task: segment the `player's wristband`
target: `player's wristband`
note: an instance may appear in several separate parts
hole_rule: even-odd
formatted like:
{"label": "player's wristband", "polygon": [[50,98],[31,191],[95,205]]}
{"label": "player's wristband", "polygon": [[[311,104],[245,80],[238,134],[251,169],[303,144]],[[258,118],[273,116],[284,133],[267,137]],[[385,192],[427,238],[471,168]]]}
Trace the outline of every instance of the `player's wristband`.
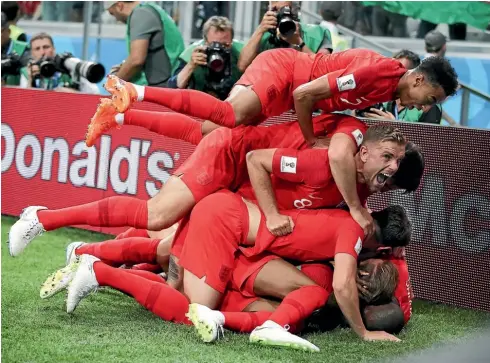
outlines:
{"label": "player's wristband", "polygon": [[306,45],[305,42],[303,42],[298,45],[294,45],[293,48],[299,51],[303,51],[302,50],[305,46]]}

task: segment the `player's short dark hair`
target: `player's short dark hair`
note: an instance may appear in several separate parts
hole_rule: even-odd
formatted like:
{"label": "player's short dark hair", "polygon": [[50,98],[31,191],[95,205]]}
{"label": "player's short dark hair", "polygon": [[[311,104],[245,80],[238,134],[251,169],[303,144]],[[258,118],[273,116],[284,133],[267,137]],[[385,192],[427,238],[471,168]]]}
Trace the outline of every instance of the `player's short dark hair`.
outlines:
{"label": "player's short dark hair", "polygon": [[384,259],[381,263],[367,263],[359,266],[356,281],[358,286],[359,296],[362,304],[380,305],[388,303],[392,301],[399,278],[399,274],[397,269],[393,263]]}
{"label": "player's short dark hair", "polygon": [[408,193],[416,191],[420,184],[425,167],[425,159],[419,146],[412,142],[408,142],[405,148],[405,156],[401,161],[398,170],[393,176],[393,182],[398,188],[403,189]]}
{"label": "player's short dark hair", "polygon": [[397,205],[392,205],[378,212],[372,212],[372,216],[379,228],[376,229],[376,237],[377,241],[385,246],[394,247],[399,247],[406,246],[410,242],[412,229],[412,225],[404,207]]}
{"label": "player's short dark hair", "polygon": [[19,11],[19,7],[16,1],[3,1],[1,5],[1,11],[4,12],[7,17],[8,22],[9,21],[14,21],[17,17],[17,15]]}
{"label": "player's short dark hair", "polygon": [[373,331],[385,331],[392,334],[397,334],[404,328],[404,315],[402,310],[398,304],[394,302],[381,305],[367,305],[361,310],[364,323],[367,329]]}
{"label": "player's short dark hair", "polygon": [[457,73],[446,58],[437,56],[431,56],[424,59],[414,71],[422,73],[426,76],[428,82],[433,85],[442,87],[446,96],[451,96],[455,94],[458,87],[458,79]]}
{"label": "player's short dark hair", "polygon": [[401,145],[406,143],[406,140],[402,132],[397,128],[389,124],[377,124],[369,127],[366,132],[363,140],[363,144],[370,142],[376,142],[391,141]]}
{"label": "player's short dark hair", "polygon": [[54,47],[54,43],[52,38],[49,34],[45,32],[41,32],[34,35],[30,40],[30,44],[32,47],[32,43],[37,40],[44,39],[48,39],[53,47]]}
{"label": "player's short dark hair", "polygon": [[394,60],[395,59],[407,59],[411,62],[412,66],[411,70],[412,69],[415,68],[419,66],[421,62],[419,55],[411,51],[406,49],[402,49],[393,55]]}

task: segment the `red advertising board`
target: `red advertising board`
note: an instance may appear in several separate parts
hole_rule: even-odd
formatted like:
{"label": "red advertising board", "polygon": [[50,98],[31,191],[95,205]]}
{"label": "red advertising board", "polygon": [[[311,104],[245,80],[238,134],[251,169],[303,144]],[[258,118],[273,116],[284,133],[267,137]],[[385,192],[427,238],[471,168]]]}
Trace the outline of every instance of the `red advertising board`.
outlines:
{"label": "red advertising board", "polygon": [[[128,127],[112,131],[101,138],[93,148],[87,148],[83,142],[87,125],[96,108],[98,97],[94,96],[2,88],[2,214],[17,215],[28,205],[43,205],[49,208],[58,208],[85,203],[118,194],[123,194],[145,199],[153,196],[175,168],[190,155],[194,147],[186,143],[156,135],[140,128]],[[387,193],[370,198],[369,203],[373,209],[381,208],[389,203],[397,203],[406,206],[414,225],[414,236],[407,253],[416,297],[490,311],[490,131],[416,124],[397,123],[408,138],[421,146],[426,158],[426,171],[421,188],[414,194]],[[163,107],[143,103],[136,106],[147,110],[166,111]],[[91,228],[97,230],[112,233],[122,229]],[[290,115],[272,121],[291,119]]]}

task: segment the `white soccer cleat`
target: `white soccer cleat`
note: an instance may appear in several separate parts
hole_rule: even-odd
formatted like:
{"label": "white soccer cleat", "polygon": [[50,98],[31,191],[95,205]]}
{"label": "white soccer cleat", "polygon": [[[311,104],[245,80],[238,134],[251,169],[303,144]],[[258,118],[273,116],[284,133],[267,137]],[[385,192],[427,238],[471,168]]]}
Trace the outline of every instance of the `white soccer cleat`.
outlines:
{"label": "white soccer cleat", "polygon": [[45,231],[43,226],[39,221],[37,214],[37,210],[47,209],[46,207],[40,206],[31,206],[23,210],[19,220],[10,228],[8,242],[9,252],[12,257],[20,255],[27,246],[36,236],[40,235]]}
{"label": "white soccer cleat", "polygon": [[73,278],[68,287],[68,292],[66,304],[67,313],[72,313],[76,308],[82,299],[86,297],[91,292],[95,290],[99,286],[93,268],[94,263],[101,260],[93,256],[85,254],[80,256],[78,266],[74,274]]}
{"label": "white soccer cleat", "polygon": [[66,248],[66,254],[65,252],[66,260],[65,259],[66,265],[68,265],[72,263],[72,262],[76,260],[77,256],[75,253],[75,250],[83,245],[87,244],[84,242],[71,242]]}
{"label": "white soccer cleat", "polygon": [[254,329],[250,335],[250,342],[271,346],[285,347],[300,350],[314,352],[319,352],[320,349],[308,341],[288,332],[289,327],[285,328],[272,321],[268,320],[258,327]]}
{"label": "white soccer cleat", "polygon": [[189,309],[186,315],[193,324],[202,340],[207,343],[214,342],[224,335],[224,331],[223,327],[224,323],[224,317],[222,313],[218,311],[210,309],[203,305],[194,303],[189,305]]}
{"label": "white soccer cleat", "polygon": [[76,256],[74,260],[61,269],[58,270],[49,276],[43,284],[40,291],[40,296],[43,300],[52,296],[66,288],[73,279],[78,268],[80,263],[80,259]]}

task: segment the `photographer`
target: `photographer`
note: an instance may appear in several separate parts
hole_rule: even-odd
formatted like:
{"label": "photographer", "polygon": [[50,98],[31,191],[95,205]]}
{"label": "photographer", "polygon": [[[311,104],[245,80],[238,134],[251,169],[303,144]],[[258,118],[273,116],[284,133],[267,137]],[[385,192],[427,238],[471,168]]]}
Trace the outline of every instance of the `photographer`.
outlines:
{"label": "photographer", "polygon": [[[56,54],[52,37],[46,33],[40,33],[33,36],[30,41],[31,53],[31,59],[27,65],[21,69],[21,75],[20,86],[23,88],[33,88],[66,92],[79,92],[95,94],[99,93],[98,87],[85,78],[81,77],[78,83],[74,81],[68,69],[63,66],[67,58],[77,59],[68,54],[60,56]],[[82,62],[90,67],[91,62]]]}
{"label": "photographer", "polygon": [[20,68],[26,64],[29,58],[28,44],[24,42],[12,39],[11,38],[11,32],[6,14],[2,12],[1,15],[1,43],[2,73],[2,85],[17,86],[20,84]]}
{"label": "photographer", "polygon": [[140,85],[147,85],[159,87],[166,87],[167,83],[178,63],[178,58],[184,49],[183,39],[177,26],[172,19],[160,6],[150,3],[141,3],[137,1],[105,1],[104,8],[117,20],[127,24],[126,37],[129,55],[122,64],[114,66],[110,73],[124,80]]}
{"label": "photographer", "polygon": [[226,17],[218,16],[213,16],[206,21],[203,27],[203,39],[189,46],[180,56],[180,64],[168,84],[170,88],[188,88],[202,91],[211,94],[220,99],[224,100],[237,80],[240,78],[241,74],[237,67],[238,57],[244,44],[233,39],[234,32],[232,24]]}
{"label": "photographer", "polygon": [[[414,108],[409,108],[401,106],[399,98],[397,100],[371,106],[369,109],[356,111],[358,116],[379,119],[395,120],[409,122],[418,122],[436,124],[440,124],[442,115],[442,109],[441,105],[437,104],[420,109]],[[421,62],[419,56],[413,52],[408,50],[401,50],[392,57],[399,60],[403,64],[406,69],[413,69],[418,67]]]}
{"label": "photographer", "polygon": [[238,68],[242,73],[248,67],[259,53],[267,50],[279,48],[293,48],[305,53],[316,53],[323,48],[330,53],[332,52],[331,38],[329,30],[318,25],[306,24],[300,23],[296,9],[292,7],[293,1],[271,1],[269,10],[265,14],[259,26],[252,35],[250,39],[241,52],[238,64]]}

